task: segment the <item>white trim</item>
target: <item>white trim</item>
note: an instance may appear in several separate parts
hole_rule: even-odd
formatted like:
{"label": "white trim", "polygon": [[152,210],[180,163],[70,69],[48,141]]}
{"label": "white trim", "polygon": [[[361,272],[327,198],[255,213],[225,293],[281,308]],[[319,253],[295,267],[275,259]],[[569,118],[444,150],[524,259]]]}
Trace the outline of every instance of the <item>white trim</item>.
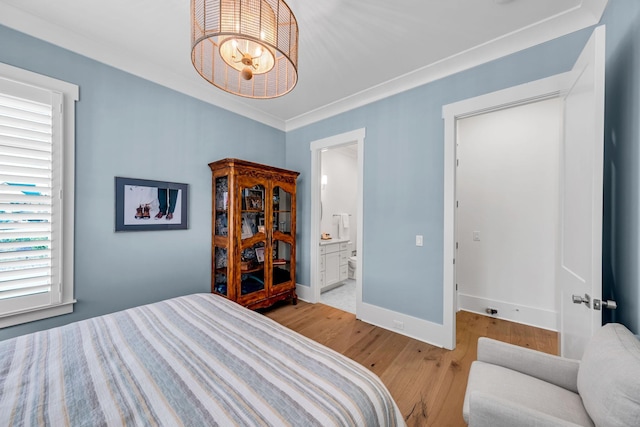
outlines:
{"label": "white trim", "polygon": [[310,286],[305,286],[297,283],[296,286],[296,292],[298,299],[311,303],[313,299],[313,295],[312,290]]}
{"label": "white trim", "polygon": [[77,85],[36,73],[0,62],[0,75],[4,78],[10,79],[23,84],[28,84],[49,90],[61,92],[69,96],[74,101],[79,101],[79,88]]}
{"label": "white trim", "polygon": [[424,67],[319,108],[286,120],[285,130],[290,131],[371,103],[426,84],[491,61],[523,50],[597,24],[600,20],[608,0],[583,0],[580,5],[547,19],[436,62]]}
{"label": "white trim", "polygon": [[356,269],[361,273],[356,276],[356,314],[359,319],[362,304],[363,240],[363,203],[364,159],[364,144],[366,133],[365,127],[355,130],[310,142],[310,149],[312,153],[311,168],[311,223],[310,274],[312,298],[310,302],[315,303],[320,301],[319,254],[320,232],[320,202],[321,174],[320,154],[322,149],[356,143],[358,156],[357,163],[358,170],[357,207],[357,227],[356,248],[358,256]]}
{"label": "white trim", "polygon": [[[357,317],[364,322],[431,344],[435,346],[442,347],[442,342],[445,342],[446,332],[444,326],[411,316],[362,302],[361,287],[357,302]],[[308,286],[297,284],[296,291],[299,299],[311,303],[315,303],[312,288]],[[404,329],[393,328],[396,321],[403,322]]]}
{"label": "white trim", "polygon": [[295,117],[283,118],[271,115],[251,102],[220,91],[212,91],[210,85],[196,75],[190,77],[105,44],[88,39],[36,16],[27,13],[16,7],[0,2],[0,23],[9,27],[156,83],[280,130],[290,131],[439,79],[450,75],[574,32],[598,23],[608,0],[583,0],[579,5],[562,13],[439,61],[409,73]]}
{"label": "white trim", "polygon": [[[193,70],[193,77],[185,76],[185,73],[176,72],[152,62],[125,50],[83,36],[31,14],[27,13],[16,7],[0,2],[0,23],[8,27],[77,53],[92,59],[111,66],[200,100],[283,131],[286,129],[284,120],[273,116],[261,108],[257,108],[241,98],[219,90],[212,90],[212,86],[203,79]],[[189,55],[188,46],[185,46],[185,55]]]}
{"label": "white trim", "polygon": [[[394,332],[403,335],[431,344],[438,347],[442,347],[442,343],[446,340],[446,331],[444,326],[408,315],[365,303],[362,303],[358,310],[359,318],[366,322]],[[395,322],[403,322],[403,329],[399,329],[394,327]]]}
{"label": "white trim", "polygon": [[26,85],[30,85],[59,94],[62,101],[61,105],[54,105],[58,110],[59,125],[62,129],[61,141],[60,145],[62,152],[60,159],[63,163],[61,190],[60,197],[62,201],[62,215],[63,223],[59,225],[62,232],[62,245],[60,249],[62,256],[62,271],[60,275],[60,285],[61,299],[53,299],[57,303],[40,308],[36,308],[15,314],[4,316],[0,319],[0,328],[69,313],[73,312],[74,296],[74,241],[75,163],[75,102],[79,100],[79,89],[77,85],[22,69],[0,62],[0,77]]}
{"label": "white trim", "polygon": [[459,310],[481,314],[487,316],[486,308],[490,307],[497,310],[497,314],[489,317],[493,317],[553,331],[558,331],[557,324],[557,312],[550,310],[516,304],[458,293]]}
{"label": "white trim", "polygon": [[455,230],[456,170],[456,128],[457,120],[475,115],[558,96],[566,89],[569,73],[564,73],[558,75],[461,101],[443,106],[444,132],[444,195],[443,254],[443,321],[444,337],[443,346],[448,349],[454,349],[456,340],[456,317],[457,305],[455,287],[455,267],[454,263],[456,234]]}
{"label": "white trim", "polygon": [[58,305],[16,313],[9,316],[0,318],[0,328],[2,328],[48,318],[71,313],[73,312],[73,305],[77,302],[75,299]]}

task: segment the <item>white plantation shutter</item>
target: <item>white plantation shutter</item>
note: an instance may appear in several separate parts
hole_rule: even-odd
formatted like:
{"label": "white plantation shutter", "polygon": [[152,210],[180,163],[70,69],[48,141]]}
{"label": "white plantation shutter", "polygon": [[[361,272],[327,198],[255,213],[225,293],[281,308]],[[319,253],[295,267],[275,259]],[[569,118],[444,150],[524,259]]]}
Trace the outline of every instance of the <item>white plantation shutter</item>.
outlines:
{"label": "white plantation shutter", "polygon": [[[51,196],[54,185],[53,174],[53,105],[55,93],[31,87],[24,88],[14,83],[12,88],[6,87],[0,95],[0,310],[6,313],[58,302],[60,298],[59,283],[53,263],[52,237],[54,233],[52,220],[59,203]],[[13,95],[30,96],[25,98]]]}
{"label": "white plantation shutter", "polygon": [[[55,309],[47,314],[46,310],[72,302],[72,295],[64,295],[64,289],[73,291],[73,287],[63,286],[63,272],[69,269],[63,260],[65,240],[63,231],[65,211],[62,198],[64,170],[64,148],[63,131],[65,124],[63,117],[64,94],[49,87],[38,87],[30,81],[24,82],[3,77],[0,66],[0,319],[0,327],[65,313],[72,310]],[[59,81],[19,70],[39,82]],[[40,315],[28,314],[42,310]],[[9,72],[18,70],[10,66]]]}

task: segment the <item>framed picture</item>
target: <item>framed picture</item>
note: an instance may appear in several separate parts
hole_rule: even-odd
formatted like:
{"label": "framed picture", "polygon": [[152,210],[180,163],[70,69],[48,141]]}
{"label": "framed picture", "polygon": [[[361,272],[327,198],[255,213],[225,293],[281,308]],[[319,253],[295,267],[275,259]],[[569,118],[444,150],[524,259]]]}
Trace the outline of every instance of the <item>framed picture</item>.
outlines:
{"label": "framed picture", "polygon": [[246,214],[242,214],[241,227],[241,239],[246,239],[252,237],[254,234],[252,226],[251,218]]}
{"label": "framed picture", "polygon": [[264,247],[257,247],[255,250],[256,258],[259,263],[265,262],[264,261]]}
{"label": "framed picture", "polygon": [[188,184],[119,177],[115,177],[115,231],[143,231],[181,229],[187,229],[188,210]]}
{"label": "framed picture", "polygon": [[246,189],[244,192],[243,209],[254,211],[262,211],[264,207],[263,204],[263,191],[259,189]]}

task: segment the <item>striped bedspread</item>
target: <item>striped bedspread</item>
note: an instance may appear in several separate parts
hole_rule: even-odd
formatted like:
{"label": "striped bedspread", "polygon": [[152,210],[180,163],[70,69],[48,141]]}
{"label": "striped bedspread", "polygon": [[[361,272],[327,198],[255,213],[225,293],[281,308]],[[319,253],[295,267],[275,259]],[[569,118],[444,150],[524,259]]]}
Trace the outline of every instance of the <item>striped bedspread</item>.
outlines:
{"label": "striped bedspread", "polygon": [[404,426],[404,421],[386,388],[376,376],[357,363],[280,325],[268,318],[215,295],[195,294],[135,308],[0,342],[0,426],[7,426],[121,426],[286,426]]}

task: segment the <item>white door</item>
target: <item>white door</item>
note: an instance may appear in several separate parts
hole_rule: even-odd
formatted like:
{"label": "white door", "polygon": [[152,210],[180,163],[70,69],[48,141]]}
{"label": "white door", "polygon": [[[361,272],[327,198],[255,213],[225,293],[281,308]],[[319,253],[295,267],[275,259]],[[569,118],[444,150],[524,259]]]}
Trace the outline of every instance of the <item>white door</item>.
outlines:
{"label": "white door", "polygon": [[602,266],[602,210],[604,111],[605,37],[605,27],[596,28],[575,64],[571,73],[570,89],[564,98],[564,143],[561,162],[559,243],[557,277],[559,293],[559,327],[561,355],[580,360],[589,338],[601,324],[601,312],[598,307],[602,296],[601,270]]}

